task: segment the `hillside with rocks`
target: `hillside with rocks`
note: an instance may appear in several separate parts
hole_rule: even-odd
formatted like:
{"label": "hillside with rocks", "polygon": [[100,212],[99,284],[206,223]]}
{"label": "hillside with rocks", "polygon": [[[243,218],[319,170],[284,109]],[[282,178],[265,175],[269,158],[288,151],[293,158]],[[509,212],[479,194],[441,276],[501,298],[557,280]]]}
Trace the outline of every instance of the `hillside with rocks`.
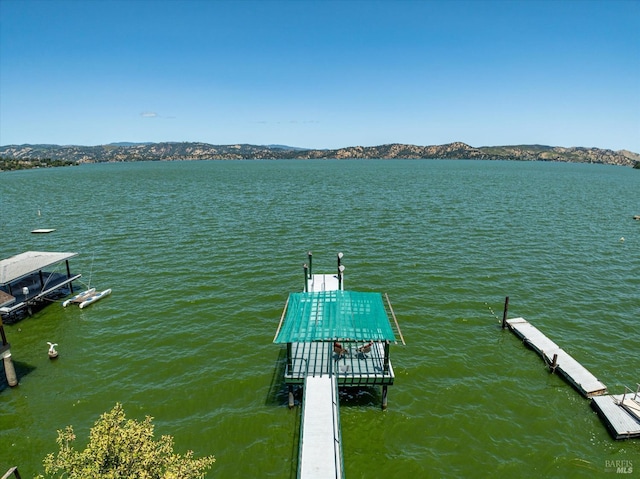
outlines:
{"label": "hillside with rocks", "polygon": [[0,146],[0,171],[38,167],[73,165],[88,163],[142,161],[270,159],[467,159],[490,160],[546,161],[604,164],[633,167],[640,167],[640,155],[626,150],[615,151],[606,149],[579,147],[558,147],[539,145],[525,145],[474,147],[461,142],[442,145],[422,146],[403,144],[390,144],[370,147],[354,146],[330,150],[296,148],[278,145],[265,146],[244,144],[228,145],[214,145],[197,142],[130,143],[93,146],[35,144]]}

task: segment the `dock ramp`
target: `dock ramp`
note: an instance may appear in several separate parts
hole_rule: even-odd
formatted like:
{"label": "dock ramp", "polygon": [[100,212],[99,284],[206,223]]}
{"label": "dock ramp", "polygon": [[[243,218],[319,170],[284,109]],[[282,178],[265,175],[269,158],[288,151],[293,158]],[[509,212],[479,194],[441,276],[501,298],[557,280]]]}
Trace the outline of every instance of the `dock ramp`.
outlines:
{"label": "dock ramp", "polygon": [[304,395],[300,439],[300,445],[298,469],[298,479],[304,479],[333,478],[340,479],[344,478],[339,417],[338,386],[336,376],[332,375],[307,376],[304,385]]}

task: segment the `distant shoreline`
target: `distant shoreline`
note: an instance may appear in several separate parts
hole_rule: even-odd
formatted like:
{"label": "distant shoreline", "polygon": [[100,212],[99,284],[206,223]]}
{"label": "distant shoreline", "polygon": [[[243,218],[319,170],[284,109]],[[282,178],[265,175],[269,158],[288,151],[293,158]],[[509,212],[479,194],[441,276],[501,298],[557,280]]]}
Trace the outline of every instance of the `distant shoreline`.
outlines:
{"label": "distant shoreline", "polygon": [[0,171],[76,165],[87,163],[145,161],[202,160],[284,159],[451,159],[545,161],[603,164],[640,168],[640,154],[625,150],[615,151],[608,149],[581,147],[557,147],[541,145],[522,145],[475,147],[459,142],[442,145],[421,146],[404,144],[389,144],[371,147],[354,146],[330,150],[308,149],[278,145],[251,145],[247,144],[217,145],[195,142],[164,142],[160,143],[117,143],[96,146],[60,145],[12,145],[0,146]]}

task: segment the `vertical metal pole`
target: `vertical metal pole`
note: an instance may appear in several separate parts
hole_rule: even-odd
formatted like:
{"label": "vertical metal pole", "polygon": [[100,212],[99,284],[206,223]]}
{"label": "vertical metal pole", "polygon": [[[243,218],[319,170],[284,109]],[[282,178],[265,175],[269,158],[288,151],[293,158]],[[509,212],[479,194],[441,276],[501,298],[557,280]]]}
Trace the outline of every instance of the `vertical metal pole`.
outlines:
{"label": "vertical metal pole", "polygon": [[[288,342],[287,345],[287,368],[286,373],[290,375],[294,374],[293,373],[292,358],[292,343]],[[294,407],[295,404],[293,390],[293,385],[289,383],[288,388],[288,406],[290,409]],[[306,278],[305,281],[306,283]]]}
{"label": "vertical metal pole", "polygon": [[285,371],[289,374],[292,374],[292,343],[288,342],[287,345],[287,371]]}
{"label": "vertical metal pole", "polygon": [[[69,262],[68,260],[64,261],[66,262],[67,278],[71,278],[70,268],[69,266]],[[70,293],[73,294],[74,292],[73,285],[72,281],[69,285]]]}
{"label": "vertical metal pole", "polygon": [[508,295],[505,300],[505,304],[504,309],[502,323],[502,328],[503,330],[506,326],[507,316],[508,312],[509,298]]}
{"label": "vertical metal pole", "polygon": [[304,277],[304,287],[303,291],[306,292],[308,292],[308,278],[309,280],[308,272],[308,268],[307,264],[305,264],[303,265]]}
{"label": "vertical metal pole", "polygon": [[384,356],[383,369],[385,373],[389,373],[390,350],[390,344],[389,340],[386,340],[384,346]]}
{"label": "vertical metal pole", "polygon": [[308,278],[311,279],[312,277],[312,253],[310,250],[308,253],[308,268],[309,266],[308,274]]}
{"label": "vertical metal pole", "polygon": [[7,341],[1,317],[0,318],[0,333],[2,341],[2,346],[6,346],[7,345]]}

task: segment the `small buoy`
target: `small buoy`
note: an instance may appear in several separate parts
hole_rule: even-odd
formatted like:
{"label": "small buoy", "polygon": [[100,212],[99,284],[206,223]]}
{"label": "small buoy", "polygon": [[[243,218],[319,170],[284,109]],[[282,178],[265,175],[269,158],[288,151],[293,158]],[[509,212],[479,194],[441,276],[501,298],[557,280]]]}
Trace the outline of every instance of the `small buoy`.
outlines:
{"label": "small buoy", "polygon": [[620,242],[624,242],[625,240],[624,236],[623,238],[622,236],[620,239]]}
{"label": "small buoy", "polygon": [[48,355],[50,359],[54,359],[58,357],[58,353],[55,348],[58,344],[56,343],[47,342],[47,343],[49,346]]}

